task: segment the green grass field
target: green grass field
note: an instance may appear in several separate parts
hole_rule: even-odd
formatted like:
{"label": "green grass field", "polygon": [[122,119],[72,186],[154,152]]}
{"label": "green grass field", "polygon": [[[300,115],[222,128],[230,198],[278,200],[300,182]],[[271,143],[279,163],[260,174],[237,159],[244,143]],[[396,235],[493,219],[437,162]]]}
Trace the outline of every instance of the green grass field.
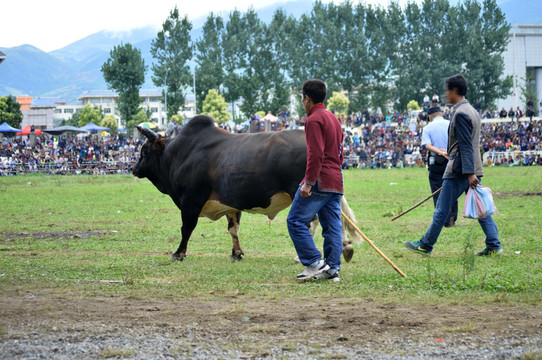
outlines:
{"label": "green grass field", "polygon": [[[240,241],[246,256],[240,263],[230,261],[231,239],[227,231],[225,218],[215,222],[201,218],[188,247],[188,257],[182,262],[170,262],[169,255],[180,243],[181,214],[167,195],[161,194],[149,181],[127,176],[24,176],[0,178],[0,199],[2,219],[0,223],[0,294],[23,293],[29,289],[65,296],[83,297],[105,295],[163,299],[183,297],[213,298],[235,294],[252,298],[272,299],[286,297],[304,298],[317,295],[346,298],[371,298],[382,302],[407,303],[484,304],[491,303],[538,304],[542,298],[542,197],[524,196],[518,193],[542,193],[542,168],[528,168],[485,168],[484,184],[492,189],[500,215],[494,216],[506,254],[500,257],[480,258],[472,256],[473,251],[484,249],[483,231],[474,219],[460,219],[454,229],[444,229],[431,258],[425,258],[407,251],[401,243],[406,240],[418,240],[430,224],[433,208],[431,201],[392,223],[390,217],[426,197],[430,193],[426,169],[360,170],[344,171],[346,197],[357,217],[361,229],[409,278],[401,278],[368,244],[354,245],[356,253],[351,263],[343,263],[340,283],[296,282],[295,276],[303,267],[293,262],[295,252],[286,228],[286,209],[271,223],[265,216],[244,214],[241,222]],[[57,236],[61,233],[86,232],[104,232],[90,237]],[[315,240],[321,249],[321,235]]]}

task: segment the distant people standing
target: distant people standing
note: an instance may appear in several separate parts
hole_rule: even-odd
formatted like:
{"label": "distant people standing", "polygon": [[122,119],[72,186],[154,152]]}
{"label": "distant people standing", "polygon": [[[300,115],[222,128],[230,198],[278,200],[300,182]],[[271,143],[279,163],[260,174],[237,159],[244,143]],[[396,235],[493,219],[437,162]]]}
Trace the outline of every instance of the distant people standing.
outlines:
{"label": "distant people standing", "polygon": [[519,122],[523,115],[523,113],[519,107],[520,106],[518,106],[515,112],[515,116],[518,121]]}
{"label": "distant people standing", "polygon": [[508,115],[508,113],[505,109],[504,107],[503,107],[499,114],[499,118],[501,119],[505,119]]}
{"label": "distant people standing", "polygon": [[526,116],[530,118],[530,122],[532,122],[532,119],[535,113],[534,112],[534,104],[532,99],[530,98],[528,98],[526,105],[527,105],[526,114]]}
{"label": "distant people standing", "polygon": [[478,112],[481,116],[482,112],[482,105],[479,100],[477,100],[474,106],[474,107]]}
{"label": "distant people standing", "polygon": [[[439,106],[435,106],[428,109],[427,113],[430,123],[424,127],[422,135],[422,144],[428,151],[428,159],[429,181],[432,193],[442,187],[443,177],[448,161],[446,157],[448,144],[448,130],[450,121],[443,118],[442,110]],[[453,227],[457,219],[458,209],[458,203],[455,201],[444,225],[446,227]],[[433,198],[435,208],[439,197],[437,193]]]}
{"label": "distant people standing", "polygon": [[166,136],[167,136],[172,138],[176,136],[175,127],[176,129],[176,122],[173,118],[168,124],[166,127],[166,132],[165,130]]}
{"label": "distant people standing", "polygon": [[512,108],[514,107],[511,107],[508,113],[508,117],[511,118],[512,122],[514,121],[515,113],[514,109]]}

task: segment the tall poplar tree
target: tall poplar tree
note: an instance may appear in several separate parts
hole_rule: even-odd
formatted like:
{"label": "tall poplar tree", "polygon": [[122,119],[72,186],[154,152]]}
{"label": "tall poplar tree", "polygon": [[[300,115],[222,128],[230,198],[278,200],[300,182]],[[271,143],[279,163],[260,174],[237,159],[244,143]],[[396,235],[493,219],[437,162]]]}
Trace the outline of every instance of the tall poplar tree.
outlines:
{"label": "tall poplar tree", "polygon": [[158,32],[157,37],[151,43],[151,53],[156,62],[152,67],[153,72],[152,81],[157,86],[164,86],[167,90],[168,118],[175,114],[184,107],[184,100],[185,98],[184,89],[192,85],[193,81],[193,76],[188,65],[188,61],[192,58],[193,52],[193,47],[190,32],[192,29],[192,25],[187,16],[181,18],[176,5],[162,25],[162,30]]}
{"label": "tall poplar tree", "polygon": [[[240,84],[240,77],[239,73],[242,68],[242,59],[244,51],[243,37],[244,25],[241,12],[236,9],[230,13],[229,18],[222,36],[222,40],[224,72],[224,82],[225,90],[223,94],[227,102],[233,106],[235,101],[240,100],[242,88]],[[234,111],[233,118],[235,121],[237,116]]]}
{"label": "tall poplar tree", "polygon": [[110,57],[102,66],[101,70],[109,89],[115,90],[118,94],[118,107],[122,123],[125,124],[139,111],[139,106],[142,101],[139,95],[139,91],[144,81],[144,76],[147,68],[142,57],[140,50],[128,43],[115,46],[110,53]]}
{"label": "tall poplar tree", "polygon": [[203,32],[202,36],[196,43],[196,51],[195,60],[198,66],[196,69],[196,90],[198,113],[202,112],[203,101],[206,97],[210,89],[215,89],[220,93],[220,89],[224,82],[224,75],[223,52],[222,42],[224,29],[224,24],[223,19],[219,16],[211,13],[207,18],[203,27]]}

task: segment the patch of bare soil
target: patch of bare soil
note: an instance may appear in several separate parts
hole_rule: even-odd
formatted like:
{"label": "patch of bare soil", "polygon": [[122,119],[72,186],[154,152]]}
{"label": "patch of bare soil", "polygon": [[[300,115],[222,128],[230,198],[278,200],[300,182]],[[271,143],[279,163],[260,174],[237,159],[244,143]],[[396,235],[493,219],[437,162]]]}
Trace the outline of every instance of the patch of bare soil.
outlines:
{"label": "patch of bare soil", "polygon": [[527,196],[542,196],[542,192],[498,192],[494,193],[495,196],[504,197],[508,197]]}
{"label": "patch of bare soil", "polygon": [[23,232],[8,234],[4,235],[3,240],[8,241],[15,239],[25,238],[44,239],[72,238],[86,238],[96,236],[100,236],[108,233],[108,231],[65,231],[63,232],[43,232],[33,233]]}
{"label": "patch of bare soil", "polygon": [[[235,297],[216,300],[178,299],[153,301],[114,297],[103,297],[87,299],[70,299],[44,295],[1,295],[0,300],[0,343],[17,341],[32,333],[39,343],[39,337],[58,333],[60,337],[72,336],[71,342],[82,338],[102,340],[107,337],[115,337],[140,329],[147,337],[176,334],[174,338],[199,343],[191,346],[213,346],[224,351],[240,344],[248,344],[245,353],[219,354],[226,357],[266,357],[274,353],[269,349],[305,346],[315,351],[311,346],[339,346],[345,349],[355,349],[363,346],[367,354],[386,353],[420,356],[425,348],[415,345],[420,341],[461,344],[466,339],[474,342],[474,347],[484,347],[484,340],[496,342],[488,347],[497,349],[504,339],[517,339],[509,344],[520,349],[533,337],[529,345],[542,350],[542,306],[521,307],[517,306],[411,306],[380,304],[369,300],[337,299],[302,300],[296,299],[272,300],[250,299]],[[450,353],[444,353],[444,358],[459,358]],[[356,357],[356,355],[345,352],[344,358]],[[413,351],[407,346],[418,346]],[[430,357],[441,357],[433,353]],[[457,351],[457,344],[452,350]]]}

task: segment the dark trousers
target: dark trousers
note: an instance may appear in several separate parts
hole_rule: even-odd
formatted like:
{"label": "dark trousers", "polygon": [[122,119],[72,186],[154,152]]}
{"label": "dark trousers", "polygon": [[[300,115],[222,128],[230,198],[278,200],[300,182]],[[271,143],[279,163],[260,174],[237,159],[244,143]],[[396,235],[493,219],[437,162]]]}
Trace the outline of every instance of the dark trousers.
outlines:
{"label": "dark trousers", "polygon": [[[447,163],[436,163],[429,166],[429,181],[432,193],[436,191],[442,186],[443,182],[443,177],[446,167]],[[452,218],[457,221],[458,211],[458,204],[457,199],[452,205],[451,210],[445,222],[445,226],[449,226],[452,222]],[[433,198],[435,209],[440,194],[436,194]]]}

